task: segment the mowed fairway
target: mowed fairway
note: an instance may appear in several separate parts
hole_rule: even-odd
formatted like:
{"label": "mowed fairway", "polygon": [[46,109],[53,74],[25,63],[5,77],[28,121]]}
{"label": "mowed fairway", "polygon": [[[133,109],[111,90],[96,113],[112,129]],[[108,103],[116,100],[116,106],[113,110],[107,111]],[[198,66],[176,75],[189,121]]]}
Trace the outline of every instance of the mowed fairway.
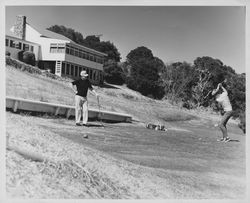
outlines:
{"label": "mowed fairway", "polygon": [[[177,124],[178,128],[173,128],[166,132],[155,131],[147,129],[140,125],[132,124],[105,124],[104,128],[97,122],[90,122],[91,127],[76,127],[73,120],[31,117],[33,124],[59,135],[72,141],[108,154],[116,158],[126,160],[135,164],[154,169],[152,173],[152,180],[156,176],[163,180],[158,184],[171,190],[172,198],[244,198],[245,192],[245,182],[246,178],[245,171],[245,138],[237,128],[232,125],[229,127],[230,135],[233,141],[228,143],[216,142],[219,132],[209,126],[199,127],[190,124],[180,123]],[[83,134],[88,134],[88,139],[83,138]],[[98,166],[100,171],[103,166]]]}

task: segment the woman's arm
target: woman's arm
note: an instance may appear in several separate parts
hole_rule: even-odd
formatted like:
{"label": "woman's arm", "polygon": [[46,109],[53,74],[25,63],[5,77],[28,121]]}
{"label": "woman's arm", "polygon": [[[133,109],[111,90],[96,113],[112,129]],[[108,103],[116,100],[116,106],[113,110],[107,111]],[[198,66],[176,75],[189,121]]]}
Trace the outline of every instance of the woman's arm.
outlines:
{"label": "woman's arm", "polygon": [[214,95],[218,92],[220,87],[222,86],[220,82],[217,86],[217,88],[212,91],[212,95]]}
{"label": "woman's arm", "polygon": [[222,88],[223,92],[227,92],[227,90],[221,85],[219,86]]}

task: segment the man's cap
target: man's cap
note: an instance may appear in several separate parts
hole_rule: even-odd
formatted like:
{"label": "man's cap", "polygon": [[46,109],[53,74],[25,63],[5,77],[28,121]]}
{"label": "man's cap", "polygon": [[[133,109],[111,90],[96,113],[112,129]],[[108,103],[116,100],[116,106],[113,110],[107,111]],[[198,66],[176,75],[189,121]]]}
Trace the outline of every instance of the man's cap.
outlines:
{"label": "man's cap", "polygon": [[83,77],[87,77],[88,75],[84,69],[83,71],[81,71],[80,75]]}

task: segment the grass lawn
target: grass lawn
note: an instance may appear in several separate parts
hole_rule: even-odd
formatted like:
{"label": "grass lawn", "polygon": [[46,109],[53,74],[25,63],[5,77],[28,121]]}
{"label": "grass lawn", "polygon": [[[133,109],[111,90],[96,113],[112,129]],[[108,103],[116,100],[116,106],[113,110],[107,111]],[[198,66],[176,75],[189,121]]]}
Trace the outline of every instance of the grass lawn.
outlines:
{"label": "grass lawn", "polygon": [[[233,141],[228,143],[222,143],[215,141],[221,134],[213,126],[218,119],[215,115],[210,115],[206,113],[184,111],[175,107],[164,101],[156,101],[143,96],[122,86],[116,86],[112,88],[98,88],[97,90],[101,96],[102,105],[103,109],[123,112],[131,114],[133,118],[140,121],[129,124],[122,123],[112,124],[104,123],[105,127],[101,128],[98,122],[89,122],[93,126],[88,128],[74,126],[74,121],[61,118],[43,117],[36,117],[22,114],[6,113],[6,129],[10,145],[41,154],[52,160],[56,167],[47,163],[42,164],[25,159],[13,151],[7,151],[7,193],[9,197],[44,198],[106,198],[125,199],[130,198],[135,199],[139,198],[204,199],[239,199],[245,197],[246,182],[245,159],[245,137],[235,123],[231,122],[228,127],[229,134]],[[6,70],[6,91],[8,96],[15,96],[25,98],[72,105],[74,96],[66,83],[51,80],[25,73],[9,67]],[[151,121],[165,124],[168,128],[167,132],[154,131],[146,129],[144,124]],[[96,107],[95,97],[89,96],[90,106]],[[87,139],[82,138],[84,134],[88,135]],[[74,174],[82,178],[75,178]]]}
{"label": "grass lawn", "polygon": [[[94,87],[100,96],[100,101],[101,109],[131,114],[135,120],[139,120],[144,123],[150,122],[167,124],[166,121],[185,120],[189,120],[195,118],[195,116],[184,112],[164,101],[158,101],[145,97],[138,93],[122,86],[111,86],[102,88]],[[74,94],[69,85],[69,83],[58,81],[52,79],[37,75],[27,73],[8,66],[6,69],[6,95],[39,101],[63,104],[74,105]],[[97,109],[98,105],[96,97],[89,93],[88,98],[89,102],[89,106]]]}

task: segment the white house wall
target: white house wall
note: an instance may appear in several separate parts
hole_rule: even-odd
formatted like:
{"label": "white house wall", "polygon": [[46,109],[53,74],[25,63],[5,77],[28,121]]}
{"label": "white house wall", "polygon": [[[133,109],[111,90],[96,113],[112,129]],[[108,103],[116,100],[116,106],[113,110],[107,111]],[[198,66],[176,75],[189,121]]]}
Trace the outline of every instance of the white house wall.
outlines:
{"label": "white house wall", "polygon": [[6,51],[10,52],[12,58],[18,59],[18,52],[22,50],[15,49],[17,48],[6,47]]}
{"label": "white house wall", "polygon": [[36,30],[28,24],[26,24],[26,40],[31,41],[37,43],[41,45],[41,49],[39,57],[39,60],[42,60],[63,61],[65,60],[65,54],[63,53],[50,53],[50,44],[53,43],[68,43],[69,41],[62,40],[49,38],[43,37],[41,37],[41,34]]}
{"label": "white house wall", "polygon": [[43,37],[40,37],[41,51],[41,60],[46,61],[65,61],[65,53],[50,53],[50,44],[53,43],[66,43],[67,41],[56,39],[47,38]]}
{"label": "white house wall", "polygon": [[26,24],[26,29],[25,38],[27,41],[31,41],[36,43],[41,44],[39,40],[40,39],[40,35],[42,35],[36,30],[28,24]]}

